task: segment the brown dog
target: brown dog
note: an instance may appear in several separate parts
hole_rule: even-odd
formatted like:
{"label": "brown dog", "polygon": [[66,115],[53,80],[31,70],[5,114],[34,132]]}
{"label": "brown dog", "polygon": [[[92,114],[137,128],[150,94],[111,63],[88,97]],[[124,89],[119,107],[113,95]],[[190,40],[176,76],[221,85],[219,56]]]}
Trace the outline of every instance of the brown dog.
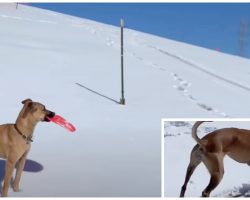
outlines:
{"label": "brown dog", "polygon": [[25,164],[26,158],[31,146],[32,138],[35,126],[40,121],[49,121],[46,117],[52,117],[56,114],[50,111],[45,108],[45,106],[40,103],[34,102],[29,99],[22,101],[24,105],[17,119],[15,124],[8,124],[0,125],[0,157],[5,158],[6,160],[5,174],[4,178],[4,182],[2,190],[2,196],[7,196],[14,168],[17,165],[16,175],[13,184],[13,188],[15,192],[19,191],[19,184],[22,172]]}
{"label": "brown dog", "polygon": [[202,197],[207,197],[210,195],[211,191],[215,189],[223,178],[224,171],[223,160],[224,156],[227,155],[231,158],[238,162],[243,163],[250,165],[250,147],[249,143],[250,139],[250,130],[247,130],[235,128],[225,128],[217,130],[208,134],[201,139],[197,135],[197,128],[204,121],[199,121],[194,124],[192,131],[192,136],[198,144],[193,148],[191,153],[190,162],[187,169],[185,181],[183,186],[181,190],[180,197],[184,197],[186,186],[192,174],[197,166],[202,162],[204,163],[209,172],[211,176],[210,181],[208,185],[202,193]]}

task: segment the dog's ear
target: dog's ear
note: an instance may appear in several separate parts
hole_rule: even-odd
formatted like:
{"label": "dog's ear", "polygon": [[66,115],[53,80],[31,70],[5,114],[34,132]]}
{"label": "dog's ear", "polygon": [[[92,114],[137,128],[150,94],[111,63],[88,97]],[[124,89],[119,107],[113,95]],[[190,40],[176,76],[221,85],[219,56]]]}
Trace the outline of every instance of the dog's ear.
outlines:
{"label": "dog's ear", "polygon": [[32,101],[25,101],[27,102],[24,102],[28,104],[25,104],[24,109],[25,109],[22,115],[22,118],[25,118],[30,111],[31,111],[32,107]]}
{"label": "dog's ear", "polygon": [[28,98],[28,99],[23,100],[22,103],[23,104],[25,104],[27,102],[32,102],[32,100]]}

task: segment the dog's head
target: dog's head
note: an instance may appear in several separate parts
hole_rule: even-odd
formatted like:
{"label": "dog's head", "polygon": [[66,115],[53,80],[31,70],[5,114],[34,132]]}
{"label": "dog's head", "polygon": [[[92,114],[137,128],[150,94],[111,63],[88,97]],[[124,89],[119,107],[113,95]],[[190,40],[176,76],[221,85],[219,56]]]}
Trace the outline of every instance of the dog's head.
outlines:
{"label": "dog's head", "polygon": [[34,102],[30,99],[26,99],[22,101],[22,105],[23,103],[24,105],[22,113],[22,118],[24,118],[28,116],[32,117],[36,120],[34,121],[44,121],[49,122],[49,119],[47,118],[51,118],[55,116],[55,113],[51,111],[46,109],[46,107],[42,104],[38,102]]}

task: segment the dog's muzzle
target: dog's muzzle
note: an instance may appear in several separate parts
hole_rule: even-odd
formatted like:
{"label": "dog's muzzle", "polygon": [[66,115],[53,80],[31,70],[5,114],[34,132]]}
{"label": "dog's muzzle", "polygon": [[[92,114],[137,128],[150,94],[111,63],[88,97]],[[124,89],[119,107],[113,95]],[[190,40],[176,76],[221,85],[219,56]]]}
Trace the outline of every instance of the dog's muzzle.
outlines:
{"label": "dog's muzzle", "polygon": [[48,113],[45,117],[43,121],[48,122],[50,122],[49,118],[53,118],[55,115],[55,113],[51,111],[48,111]]}

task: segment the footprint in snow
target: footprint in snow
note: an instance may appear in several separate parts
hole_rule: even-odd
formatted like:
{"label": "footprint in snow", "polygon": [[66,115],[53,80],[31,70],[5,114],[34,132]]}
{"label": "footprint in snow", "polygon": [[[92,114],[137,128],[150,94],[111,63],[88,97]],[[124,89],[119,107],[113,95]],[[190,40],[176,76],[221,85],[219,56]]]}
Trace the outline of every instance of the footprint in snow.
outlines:
{"label": "footprint in snow", "polygon": [[202,103],[197,103],[197,105],[204,109],[208,111],[213,111],[213,108]]}
{"label": "footprint in snow", "polygon": [[179,85],[174,85],[173,87],[176,89],[180,91],[184,91],[185,89],[185,88]]}
{"label": "footprint in snow", "polygon": [[218,115],[225,117],[229,117],[226,113],[218,111],[218,109],[214,109],[214,108],[204,103],[198,101],[194,96],[190,94],[188,88],[191,87],[192,84],[189,82],[185,80],[177,74],[175,73],[171,73],[173,77],[174,81],[177,81],[177,85],[173,85],[173,89],[174,88],[183,93],[183,94],[187,99],[192,101],[193,102],[198,106],[203,109],[209,112],[212,112]]}

